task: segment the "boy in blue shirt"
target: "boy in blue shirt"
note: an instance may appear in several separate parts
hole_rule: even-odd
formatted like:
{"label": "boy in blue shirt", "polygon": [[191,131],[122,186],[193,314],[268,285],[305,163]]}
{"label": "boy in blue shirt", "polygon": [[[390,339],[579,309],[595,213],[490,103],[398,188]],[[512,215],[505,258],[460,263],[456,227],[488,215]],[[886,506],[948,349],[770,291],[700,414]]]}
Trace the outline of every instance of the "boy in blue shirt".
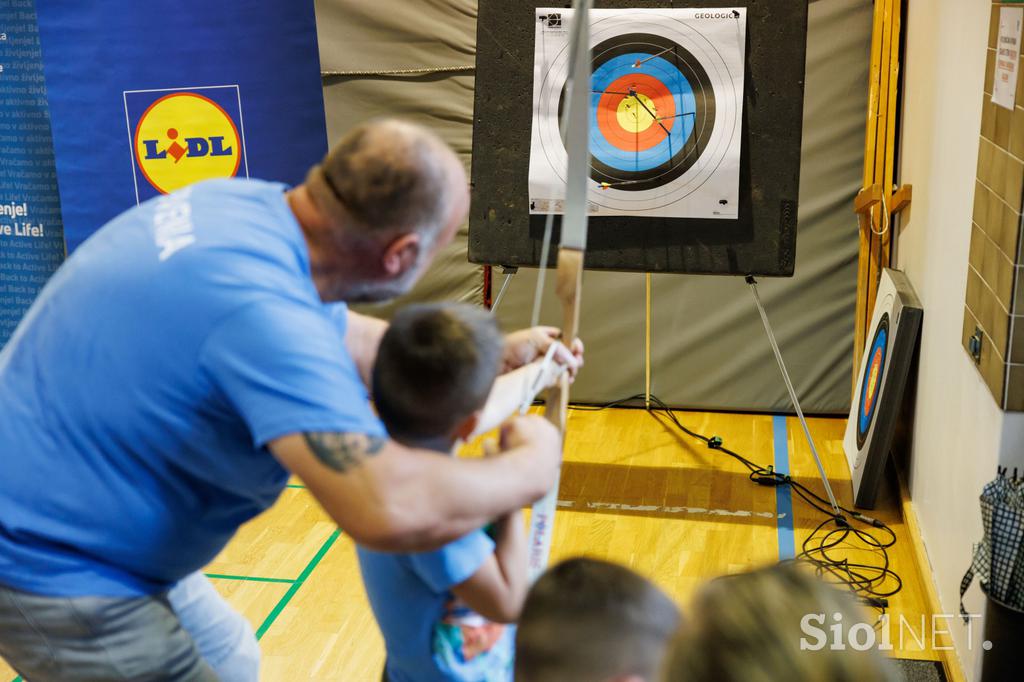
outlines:
{"label": "boy in blue shirt", "polygon": [[[512,678],[514,627],[508,624],[518,617],[528,586],[526,566],[526,542],[521,512],[515,511],[495,521],[487,531],[479,529],[433,552],[414,554],[385,554],[359,547],[358,556],[367,594],[386,643],[387,657],[384,679],[390,682],[479,681],[506,681]],[[451,455],[457,443],[473,436],[507,415],[515,406],[504,406],[505,415],[485,403],[501,363],[503,341],[492,316],[477,307],[450,305],[415,306],[403,309],[394,318],[379,347],[372,383],[375,406],[391,437],[405,445],[434,450],[441,456]],[[537,364],[523,368],[524,381],[531,383],[541,369]]]}

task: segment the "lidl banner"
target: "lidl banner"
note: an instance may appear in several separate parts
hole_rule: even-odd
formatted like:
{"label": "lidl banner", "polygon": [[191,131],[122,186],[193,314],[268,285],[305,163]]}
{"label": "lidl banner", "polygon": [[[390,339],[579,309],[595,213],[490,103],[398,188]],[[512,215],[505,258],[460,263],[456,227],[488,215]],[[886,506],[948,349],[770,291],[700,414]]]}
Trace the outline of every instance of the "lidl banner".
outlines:
{"label": "lidl banner", "polygon": [[0,298],[0,349],[4,346],[38,292],[63,260],[64,252],[61,218],[36,20],[32,0],[0,0]]}
{"label": "lidl banner", "polygon": [[67,245],[69,252],[110,219],[135,204],[201,180],[224,177],[251,177],[297,184],[310,166],[322,157],[327,146],[313,0],[263,0],[259,2],[192,0],[36,0]]}

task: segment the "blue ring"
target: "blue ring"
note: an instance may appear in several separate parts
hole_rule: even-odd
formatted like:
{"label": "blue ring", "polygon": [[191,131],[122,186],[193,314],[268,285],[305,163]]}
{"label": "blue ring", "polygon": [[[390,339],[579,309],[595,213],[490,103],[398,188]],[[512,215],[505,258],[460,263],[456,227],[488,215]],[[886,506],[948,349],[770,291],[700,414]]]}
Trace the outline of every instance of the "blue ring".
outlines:
{"label": "blue ring", "polygon": [[634,69],[633,64],[642,59],[648,59],[651,55],[637,52],[619,55],[600,65],[592,74],[590,151],[595,158],[608,166],[628,172],[643,172],[669,163],[674,155],[684,149],[692,134],[695,123],[695,116],[679,116],[670,130],[670,134],[655,146],[638,153],[620,149],[605,138],[597,124],[597,107],[603,92],[612,82],[624,75],[641,72],[659,79],[673,95],[676,114],[696,111],[696,103],[693,90],[687,78],[665,58],[657,57],[645,62],[640,69]]}
{"label": "blue ring", "polygon": [[[867,364],[862,382],[858,407],[859,420],[858,425],[860,433],[865,434],[870,427],[873,416],[878,406],[885,369],[885,364],[887,352],[888,328],[879,328],[878,332],[870,349],[867,358]],[[864,402],[870,379],[871,366],[875,354],[880,348],[882,353],[878,378],[872,405],[870,411],[864,412]]]}

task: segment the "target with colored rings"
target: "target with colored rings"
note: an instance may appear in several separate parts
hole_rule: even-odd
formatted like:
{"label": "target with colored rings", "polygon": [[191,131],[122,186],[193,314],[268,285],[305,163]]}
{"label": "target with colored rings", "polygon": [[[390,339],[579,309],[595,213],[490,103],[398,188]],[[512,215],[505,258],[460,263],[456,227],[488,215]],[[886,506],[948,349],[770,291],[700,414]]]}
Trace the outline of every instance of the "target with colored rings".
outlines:
{"label": "target with colored rings", "polygon": [[857,418],[857,438],[858,448],[863,447],[874,419],[885,373],[889,342],[889,313],[883,313],[878,324],[867,354],[869,363],[861,380],[861,387],[859,395]]}
{"label": "target with colored rings", "polygon": [[[610,38],[596,45],[592,51],[590,152],[591,156],[591,177],[602,187],[634,192],[656,188],[686,173],[706,148],[715,124],[715,95],[706,71],[687,49],[666,37],[645,33],[627,33]],[[566,94],[564,89],[559,106],[560,111]]]}
{"label": "target with colored rings", "polygon": [[[740,159],[744,81],[745,9],[736,8],[709,16],[698,8],[592,9],[591,16],[591,78],[587,85],[590,94],[589,139],[591,185],[587,193],[588,213],[597,216],[614,215],[736,219],[739,213]],[[536,12],[533,126],[531,132],[529,187],[530,213],[561,213],[564,206],[567,162],[563,116],[569,84],[569,52],[567,23],[571,23],[572,10],[539,7]]]}

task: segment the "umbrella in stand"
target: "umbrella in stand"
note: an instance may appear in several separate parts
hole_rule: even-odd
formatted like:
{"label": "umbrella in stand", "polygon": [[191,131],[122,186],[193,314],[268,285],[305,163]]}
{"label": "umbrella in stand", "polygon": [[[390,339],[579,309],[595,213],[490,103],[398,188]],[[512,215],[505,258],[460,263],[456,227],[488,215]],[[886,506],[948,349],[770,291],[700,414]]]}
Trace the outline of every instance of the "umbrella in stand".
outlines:
{"label": "umbrella in stand", "polygon": [[[1008,603],[1012,576],[1021,552],[1022,537],[1024,539],[1024,508],[1017,479],[1010,480],[1003,476],[996,479],[1002,483],[994,487],[991,503],[991,526],[989,530],[991,545],[991,557],[990,578],[988,582],[988,595],[1004,603]],[[1024,605],[1016,604],[1008,604],[1018,608]]]}
{"label": "umbrella in stand", "polygon": [[963,605],[963,597],[975,576],[980,579],[982,589],[988,598],[985,618],[981,682],[994,682],[1012,679],[1020,679],[1018,653],[1019,643],[1024,640],[1024,531],[1024,480],[1018,479],[1016,469],[1012,478],[1006,477],[1006,470],[1001,468],[996,479],[985,486],[980,497],[984,535],[982,542],[975,545],[972,563],[961,583],[961,613],[966,621],[969,617]]}
{"label": "umbrella in stand", "polygon": [[961,615],[967,616],[962,600],[975,575],[979,578],[984,592],[990,597],[1013,608],[1024,609],[1024,507],[1024,479],[1017,479],[1015,470],[1013,478],[1007,478],[1005,470],[1000,469],[998,477],[986,485],[980,497],[984,535],[982,542],[975,545],[972,564],[961,582]]}
{"label": "umbrella in stand", "polygon": [[1013,566],[1007,587],[1005,603],[1014,608],[1024,610],[1024,549],[1021,537],[1024,532],[1024,495],[1024,478],[1018,480],[1015,476],[1016,484],[1008,501],[1008,506],[1016,510],[1016,518],[1017,538],[1016,545],[1017,551],[1013,560]]}

